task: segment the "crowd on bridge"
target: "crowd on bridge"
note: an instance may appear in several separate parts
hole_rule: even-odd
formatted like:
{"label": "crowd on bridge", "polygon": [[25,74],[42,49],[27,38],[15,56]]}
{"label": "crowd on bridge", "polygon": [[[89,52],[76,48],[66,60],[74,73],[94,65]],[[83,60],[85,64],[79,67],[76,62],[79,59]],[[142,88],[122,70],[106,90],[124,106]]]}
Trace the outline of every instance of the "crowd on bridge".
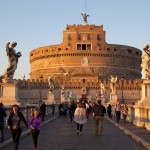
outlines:
{"label": "crowd on bridge", "polygon": [[[58,105],[58,107],[59,117],[63,116],[68,118],[69,115],[70,123],[75,122],[76,124],[77,131],[76,132],[77,135],[82,135],[83,127],[84,124],[88,122],[88,118],[89,120],[91,118],[95,120],[95,135],[97,136],[101,136],[102,134],[103,122],[104,114],[107,112],[110,119],[112,119],[113,114],[112,113],[112,107],[110,103],[107,107],[107,108],[101,104],[101,100],[97,100],[97,102],[93,104],[90,100],[89,102],[85,100],[81,100],[77,102],[73,101],[69,102],[63,102]],[[6,126],[5,124],[5,120],[7,116],[7,115],[4,108],[2,103],[0,103],[0,142],[4,142],[4,135],[3,130],[4,132],[4,127],[7,126],[8,129],[10,129],[14,145],[14,150],[18,150],[19,142],[23,128],[26,126],[26,128],[30,128],[33,141],[33,150],[36,150],[38,141],[38,137],[40,132],[41,126],[41,122],[44,121],[46,110],[46,104],[43,102],[40,107],[37,107],[34,112],[32,117],[30,118],[28,122],[26,120],[18,105],[16,105],[16,104],[12,106],[11,112],[8,117],[7,124]],[[128,113],[128,109],[125,103],[122,108],[121,104],[118,100],[115,106],[115,110],[116,122],[119,123],[120,119],[120,115],[122,111],[124,122],[126,125],[126,118]],[[52,114],[56,113],[55,112],[55,104],[53,103],[51,107],[52,107]]]}

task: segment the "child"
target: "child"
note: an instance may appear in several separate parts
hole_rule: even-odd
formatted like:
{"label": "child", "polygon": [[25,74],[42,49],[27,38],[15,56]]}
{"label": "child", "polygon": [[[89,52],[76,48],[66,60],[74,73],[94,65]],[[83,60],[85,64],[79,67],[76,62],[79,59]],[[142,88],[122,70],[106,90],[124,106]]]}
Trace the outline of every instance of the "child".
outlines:
{"label": "child", "polygon": [[33,150],[36,150],[37,146],[38,137],[40,132],[41,120],[41,116],[40,118],[39,112],[40,111],[36,110],[34,112],[33,118],[32,116],[28,124],[29,126],[32,130],[31,131],[33,142],[34,146],[33,144]]}

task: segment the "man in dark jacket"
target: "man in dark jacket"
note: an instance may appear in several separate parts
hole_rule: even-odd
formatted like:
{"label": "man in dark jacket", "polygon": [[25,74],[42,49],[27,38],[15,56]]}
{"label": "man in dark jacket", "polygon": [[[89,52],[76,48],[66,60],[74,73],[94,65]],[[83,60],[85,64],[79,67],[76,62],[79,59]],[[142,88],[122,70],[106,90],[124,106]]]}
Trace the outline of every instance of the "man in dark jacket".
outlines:
{"label": "man in dark jacket", "polygon": [[0,130],[1,134],[0,132],[1,137],[0,138],[0,142],[3,142],[4,140],[4,136],[3,132],[5,125],[5,120],[7,116],[7,115],[4,108],[3,109],[3,105],[4,104],[0,103]]}
{"label": "man in dark jacket", "polygon": [[46,105],[44,101],[40,107],[40,111],[42,119],[43,122],[45,117],[46,111]]}
{"label": "man in dark jacket", "polygon": [[93,114],[95,121],[95,134],[99,136],[101,136],[102,133],[103,121],[104,114],[106,113],[106,110],[104,106],[102,105],[101,104],[101,100],[99,100],[98,99],[97,104],[94,109]]}

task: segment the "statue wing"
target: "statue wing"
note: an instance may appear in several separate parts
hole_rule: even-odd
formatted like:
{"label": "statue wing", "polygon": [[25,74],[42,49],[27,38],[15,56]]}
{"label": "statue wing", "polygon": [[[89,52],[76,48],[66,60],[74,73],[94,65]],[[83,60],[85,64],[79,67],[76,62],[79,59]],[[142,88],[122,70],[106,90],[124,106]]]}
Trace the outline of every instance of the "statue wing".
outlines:
{"label": "statue wing", "polygon": [[117,82],[117,77],[116,75],[115,82]]}
{"label": "statue wing", "polygon": [[6,52],[8,57],[11,53],[10,54],[10,50],[9,46],[10,42],[9,41],[6,45]]}

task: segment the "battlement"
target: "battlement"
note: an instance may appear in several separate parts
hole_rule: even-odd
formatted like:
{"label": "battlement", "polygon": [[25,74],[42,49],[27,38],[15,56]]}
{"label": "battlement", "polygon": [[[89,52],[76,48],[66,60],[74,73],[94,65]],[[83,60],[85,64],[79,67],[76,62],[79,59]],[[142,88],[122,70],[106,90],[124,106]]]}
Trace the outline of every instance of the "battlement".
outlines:
{"label": "battlement", "polygon": [[[48,81],[46,78],[45,80],[41,82],[40,80],[36,79],[31,80],[27,79],[29,80],[18,80],[17,84],[20,88],[29,89],[37,89],[42,88],[49,89],[49,86]],[[138,80],[123,80],[123,82],[120,78],[120,80],[118,80],[116,84],[117,90],[121,90],[123,88],[125,90],[140,90],[141,88],[141,84],[143,81],[142,79]],[[73,89],[78,89],[82,88],[83,84],[83,80],[81,79],[75,79],[73,80],[66,80],[62,82],[55,82],[55,88],[57,89],[61,87],[61,85],[64,85],[68,90],[68,88]],[[100,89],[100,83],[103,83],[105,88],[108,89],[110,88],[110,81],[108,80],[101,80],[95,81],[97,80],[88,79],[90,80],[86,80],[84,85],[88,88],[91,89]]]}

